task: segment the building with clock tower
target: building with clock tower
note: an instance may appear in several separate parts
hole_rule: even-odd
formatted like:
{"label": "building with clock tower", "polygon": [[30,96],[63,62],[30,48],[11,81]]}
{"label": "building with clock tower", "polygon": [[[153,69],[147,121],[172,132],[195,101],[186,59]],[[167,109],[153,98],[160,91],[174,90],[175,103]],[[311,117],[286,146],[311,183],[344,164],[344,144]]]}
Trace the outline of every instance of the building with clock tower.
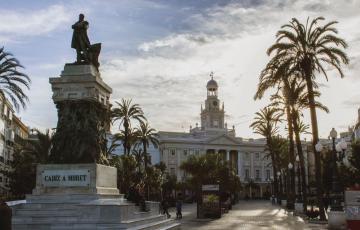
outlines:
{"label": "building with clock tower", "polygon": [[239,191],[241,196],[249,195],[255,197],[261,197],[268,196],[271,192],[271,179],[273,178],[270,159],[265,158],[265,143],[264,139],[247,139],[236,136],[235,130],[235,126],[229,129],[225,120],[225,114],[224,103],[219,100],[219,86],[212,73],[210,75],[211,79],[206,83],[206,97],[204,105],[201,105],[200,118],[200,127],[197,122],[195,127],[191,126],[188,132],[159,131],[159,136],[160,146],[159,144],[160,161],[164,162],[167,167],[168,173],[175,175],[179,181],[185,180],[188,175],[180,169],[180,165],[191,155],[196,155],[217,153],[222,155],[224,160],[228,161],[230,165],[235,171],[245,185],[248,181],[253,181],[260,186],[250,191],[245,190]]}

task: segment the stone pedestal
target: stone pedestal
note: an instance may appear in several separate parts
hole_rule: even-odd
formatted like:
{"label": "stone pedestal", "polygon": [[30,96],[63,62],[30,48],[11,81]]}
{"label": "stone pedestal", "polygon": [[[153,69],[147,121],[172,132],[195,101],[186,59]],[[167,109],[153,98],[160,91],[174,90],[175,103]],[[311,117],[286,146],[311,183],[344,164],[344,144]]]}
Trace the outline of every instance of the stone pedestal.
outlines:
{"label": "stone pedestal", "polygon": [[52,87],[53,94],[52,98],[55,103],[66,100],[91,100],[99,102],[105,106],[109,106],[109,100],[112,89],[101,79],[100,74],[96,68],[92,65],[80,65],[66,64],[63,71],[61,73],[60,77],[50,78],[49,81]]}
{"label": "stone pedestal", "polygon": [[150,211],[146,212],[141,212],[139,207],[127,201],[119,192],[117,188],[117,177],[116,168],[97,164],[49,164],[47,165],[37,165],[37,171],[36,186],[31,195],[28,195],[26,199],[27,203],[13,206],[13,220],[12,224],[14,230],[47,230],[58,229],[56,230],[79,229],[89,230],[108,229],[176,229],[180,226],[159,213],[159,202],[147,202],[146,204]]}

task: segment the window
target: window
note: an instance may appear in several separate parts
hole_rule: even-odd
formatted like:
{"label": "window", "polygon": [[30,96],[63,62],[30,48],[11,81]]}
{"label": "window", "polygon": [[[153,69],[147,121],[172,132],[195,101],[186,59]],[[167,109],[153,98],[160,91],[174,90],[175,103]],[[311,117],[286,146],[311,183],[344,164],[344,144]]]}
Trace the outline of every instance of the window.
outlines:
{"label": "window", "polygon": [[187,150],[184,150],[183,152],[185,157],[186,155],[187,157],[187,152],[188,154]]}
{"label": "window", "polygon": [[199,150],[195,150],[195,154],[198,155],[199,155]]}
{"label": "window", "polygon": [[266,180],[270,180],[270,170],[266,170]]}
{"label": "window", "polygon": [[170,151],[171,155],[173,155],[174,157],[175,153],[175,149],[171,149]]}
{"label": "window", "polygon": [[255,153],[255,158],[256,160],[260,160],[260,153]]}
{"label": "window", "polygon": [[250,160],[250,154],[249,153],[245,153],[245,160]]}
{"label": "window", "polygon": [[260,170],[255,170],[256,181],[257,180],[261,179],[260,178]]}
{"label": "window", "polygon": [[249,179],[250,175],[249,174],[249,169],[245,169],[245,179]]}
{"label": "window", "polygon": [[170,168],[170,173],[171,175],[175,175],[176,173],[175,172],[175,168]]}

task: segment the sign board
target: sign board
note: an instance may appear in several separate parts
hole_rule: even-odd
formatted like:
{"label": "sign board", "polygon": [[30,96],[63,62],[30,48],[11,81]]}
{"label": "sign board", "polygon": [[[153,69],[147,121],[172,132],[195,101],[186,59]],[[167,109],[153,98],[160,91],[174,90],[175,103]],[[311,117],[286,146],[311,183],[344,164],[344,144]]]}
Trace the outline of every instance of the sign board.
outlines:
{"label": "sign board", "polygon": [[208,185],[202,185],[201,204],[202,205],[198,205],[198,213],[200,213],[200,218],[220,218],[221,216],[221,211],[220,196],[219,191],[220,193],[220,188],[218,184],[212,184]]}
{"label": "sign board", "polygon": [[360,191],[352,190],[348,190],[350,191],[345,191],[345,211],[347,219],[348,220],[360,220]]}
{"label": "sign board", "polygon": [[217,184],[213,184],[215,185],[202,185],[202,191],[219,191],[219,185]]}
{"label": "sign board", "polygon": [[41,181],[43,186],[46,187],[80,187],[89,186],[90,182],[90,171],[88,170],[44,170],[41,174]]}

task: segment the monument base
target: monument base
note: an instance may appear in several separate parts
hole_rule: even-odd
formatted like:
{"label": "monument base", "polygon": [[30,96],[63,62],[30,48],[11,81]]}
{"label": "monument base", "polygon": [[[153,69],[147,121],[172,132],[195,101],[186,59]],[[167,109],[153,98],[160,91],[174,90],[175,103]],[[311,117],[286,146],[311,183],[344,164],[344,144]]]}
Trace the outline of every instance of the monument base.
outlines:
{"label": "monument base", "polygon": [[13,206],[13,220],[12,225],[14,230],[23,230],[82,229],[90,230],[107,229],[177,229],[180,225],[160,214],[158,202],[146,202],[147,208],[151,211],[145,212],[141,212],[139,207],[132,203],[127,201],[119,192],[117,188],[117,173],[116,168],[97,164],[51,164],[47,165],[37,165],[36,187],[31,195],[27,195],[26,203]]}

